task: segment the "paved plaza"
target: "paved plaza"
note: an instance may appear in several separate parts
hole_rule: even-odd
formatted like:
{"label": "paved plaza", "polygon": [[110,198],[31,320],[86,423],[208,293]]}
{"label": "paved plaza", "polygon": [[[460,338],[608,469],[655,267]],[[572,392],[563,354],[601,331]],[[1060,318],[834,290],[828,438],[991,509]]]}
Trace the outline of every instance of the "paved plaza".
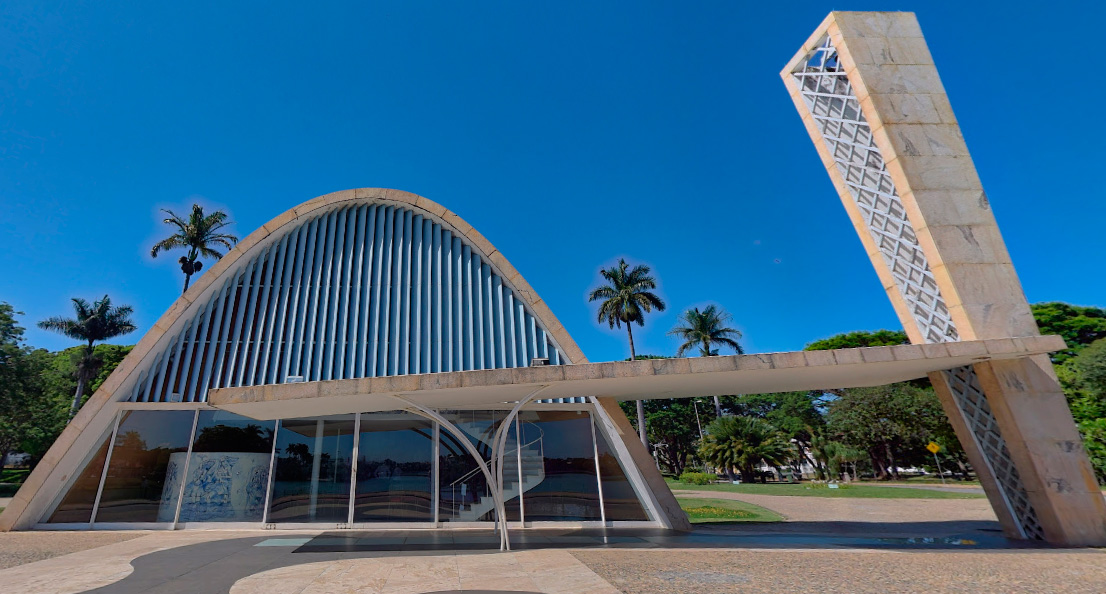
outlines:
{"label": "paved plaza", "polygon": [[498,552],[496,535],[491,530],[323,531],[26,532],[0,534],[0,578],[6,592],[54,594],[207,593],[247,594],[501,592],[527,593],[798,592],[1101,592],[1106,581],[1106,553],[1097,549],[1059,549],[1006,540],[985,500],[916,500],[830,499],[703,492],[702,496],[734,498],[768,507],[788,517],[788,522],[701,525],[691,532],[673,532],[656,529],[533,529],[512,531],[513,552]]}

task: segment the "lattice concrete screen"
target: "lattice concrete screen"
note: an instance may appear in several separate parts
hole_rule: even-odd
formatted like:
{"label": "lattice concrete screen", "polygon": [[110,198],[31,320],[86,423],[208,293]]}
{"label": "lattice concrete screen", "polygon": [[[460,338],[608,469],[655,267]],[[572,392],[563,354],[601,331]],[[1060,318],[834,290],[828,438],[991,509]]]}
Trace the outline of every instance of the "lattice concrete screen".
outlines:
{"label": "lattice concrete screen", "polygon": [[978,377],[971,365],[944,372],[959,408],[999,486],[1007,505],[1019,522],[1023,537],[1033,539],[1043,539],[1044,535],[1035,511],[1026,494],[1025,487],[1011,458],[1009,450],[999,430],[997,422],[980,385]]}
{"label": "lattice concrete screen", "polygon": [[[929,264],[884,160],[856,94],[830,37],[826,35],[792,74],[822,139],[895,283],[925,341],[931,343],[957,341],[959,336]],[[958,409],[994,475],[1005,505],[1018,524],[1024,538],[1041,539],[1043,535],[1037,515],[1026,494],[1026,490],[1010,458],[1009,451],[973,368],[969,366],[946,373]]]}
{"label": "lattice concrete screen", "polygon": [[915,319],[920,330],[928,342],[957,341],[957,333],[933,275],[879,150],[874,143],[872,132],[845,72],[839,63],[836,50],[828,36],[794,75],[827,147],[852,196],[863,215],[868,228]]}

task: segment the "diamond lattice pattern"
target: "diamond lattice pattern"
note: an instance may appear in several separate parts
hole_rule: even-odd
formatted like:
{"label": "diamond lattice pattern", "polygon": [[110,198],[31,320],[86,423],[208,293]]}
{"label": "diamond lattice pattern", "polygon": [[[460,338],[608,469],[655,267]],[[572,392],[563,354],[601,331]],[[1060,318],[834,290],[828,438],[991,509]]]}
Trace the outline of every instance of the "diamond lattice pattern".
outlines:
{"label": "diamond lattice pattern", "polygon": [[[828,35],[794,74],[810,112],[839,171],[925,340],[930,343],[956,341],[959,337],[931,270],[878,148],[834,47]],[[945,373],[959,409],[1000,487],[1006,506],[1017,520],[1026,538],[1041,539],[1043,535],[1039,522],[973,368],[966,366]]]}
{"label": "diamond lattice pattern", "polygon": [[1043,539],[1043,532],[1005,442],[999,431],[996,420],[985,397],[976,374],[972,366],[965,366],[944,372],[958,406],[974,436],[978,445],[996,480],[1002,488],[1003,494],[1008,506],[1020,523],[1026,539]]}
{"label": "diamond lattice pattern", "polygon": [[838,62],[836,51],[827,37],[824,43],[812,53],[801,69],[794,73],[801,87],[802,94],[844,181],[917,324],[927,343],[957,340],[957,332],[920,245],[880,153],[874,142],[870,126],[864,117],[846,74]]}

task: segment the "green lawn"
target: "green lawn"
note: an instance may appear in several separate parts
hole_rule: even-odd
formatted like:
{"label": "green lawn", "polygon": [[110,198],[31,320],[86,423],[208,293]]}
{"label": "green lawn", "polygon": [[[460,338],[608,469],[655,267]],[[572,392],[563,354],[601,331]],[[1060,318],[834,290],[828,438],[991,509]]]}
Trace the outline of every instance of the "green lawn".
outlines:
{"label": "green lawn", "polygon": [[25,469],[4,469],[0,471],[0,483],[22,483],[30,473],[30,471]]}
{"label": "green lawn", "polygon": [[775,522],[782,521],[783,517],[770,510],[754,505],[739,501],[718,499],[678,498],[679,505],[687,513],[691,523],[724,523],[747,522]]}
{"label": "green lawn", "polygon": [[[892,480],[890,484],[904,484],[917,485],[921,484],[942,485],[941,478],[936,476],[921,476],[904,478],[898,481]],[[977,487],[981,486],[978,480],[954,480],[950,478],[946,478],[946,486],[968,486]]]}
{"label": "green lawn", "polygon": [[898,488],[865,484],[854,484],[835,489],[813,487],[810,483],[788,484],[743,484],[737,485],[721,483],[706,485],[695,485],[668,480],[669,487],[675,490],[709,491],[764,495],[863,498],[914,499],[970,499],[983,498],[983,494],[967,493],[956,493],[926,489]]}

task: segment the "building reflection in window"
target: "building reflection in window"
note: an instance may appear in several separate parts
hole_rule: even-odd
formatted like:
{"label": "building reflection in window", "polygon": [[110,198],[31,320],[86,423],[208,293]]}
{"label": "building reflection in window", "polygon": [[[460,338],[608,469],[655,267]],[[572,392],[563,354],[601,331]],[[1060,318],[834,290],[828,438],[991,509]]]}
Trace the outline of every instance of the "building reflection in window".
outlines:
{"label": "building reflection in window", "polygon": [[348,519],[354,422],[354,414],[321,418],[301,419],[289,419],[281,422],[277,437],[275,466],[269,522],[301,522],[346,523]]}
{"label": "building reflection in window", "polygon": [[110,435],[110,430],[102,443],[71,487],[61,502],[50,517],[47,523],[85,523],[90,522],[96,496],[102,476],[103,469],[109,447]]}
{"label": "building reflection in window", "polygon": [[354,515],[354,522],[380,522],[433,521],[432,476],[434,430],[431,422],[406,412],[362,413],[360,421]]}
{"label": "building reflection in window", "polygon": [[184,457],[188,447],[196,410],[132,410],[124,413],[117,431],[95,522],[161,522],[172,521],[176,507],[174,489],[164,489],[166,482],[179,484],[177,475],[183,468]]}
{"label": "building reflection in window", "polygon": [[[599,521],[601,516],[590,416],[586,411],[521,411],[519,416],[524,458],[524,504],[526,521]],[[541,459],[541,465],[526,469],[526,460],[530,457]]]}

